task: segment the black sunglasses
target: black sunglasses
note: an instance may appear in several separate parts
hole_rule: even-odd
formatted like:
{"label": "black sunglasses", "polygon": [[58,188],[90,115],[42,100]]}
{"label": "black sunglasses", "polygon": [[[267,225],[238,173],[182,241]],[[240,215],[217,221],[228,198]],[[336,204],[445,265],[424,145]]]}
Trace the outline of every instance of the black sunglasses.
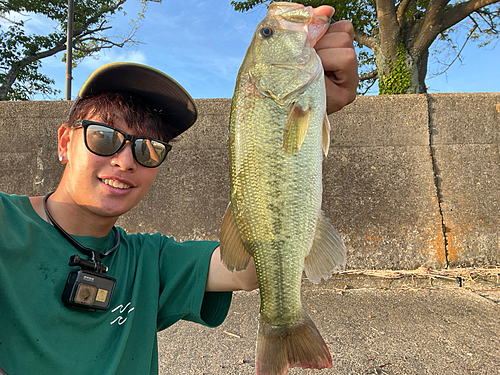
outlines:
{"label": "black sunglasses", "polygon": [[163,162],[167,154],[173,147],[169,144],[153,138],[134,136],[106,124],[87,120],[81,120],[76,123],[75,129],[82,127],[84,130],[84,138],[85,144],[88,150],[93,153],[100,156],[110,156],[115,154],[121,150],[128,140],[132,143],[132,153],[134,158],[140,165],[150,168],[158,167]]}

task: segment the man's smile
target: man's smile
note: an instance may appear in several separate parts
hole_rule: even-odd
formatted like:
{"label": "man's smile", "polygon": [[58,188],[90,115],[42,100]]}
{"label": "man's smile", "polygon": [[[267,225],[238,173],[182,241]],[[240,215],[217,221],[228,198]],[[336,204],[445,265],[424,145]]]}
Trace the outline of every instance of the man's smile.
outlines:
{"label": "man's smile", "polygon": [[115,180],[107,178],[105,179],[101,179],[101,181],[110,186],[121,189],[126,189],[131,188],[131,186],[125,183]]}

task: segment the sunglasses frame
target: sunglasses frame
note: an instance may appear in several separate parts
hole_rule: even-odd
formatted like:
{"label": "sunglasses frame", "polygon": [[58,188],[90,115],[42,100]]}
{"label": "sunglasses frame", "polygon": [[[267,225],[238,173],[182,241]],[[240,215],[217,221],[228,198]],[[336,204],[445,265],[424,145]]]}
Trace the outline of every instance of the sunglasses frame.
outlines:
{"label": "sunglasses frame", "polygon": [[[123,148],[127,141],[130,141],[132,145],[132,154],[136,162],[140,165],[147,168],[155,168],[160,166],[166,158],[167,154],[171,151],[172,147],[169,143],[164,142],[155,138],[139,136],[132,135],[125,132],[121,130],[106,124],[94,121],[88,120],[80,120],[75,123],[77,126],[72,129],[84,128],[84,140],[87,150],[96,155],[101,156],[111,156],[116,154]],[[107,128],[117,132],[124,136],[124,139],[118,149],[114,152],[110,154],[104,154],[93,151],[89,146],[87,142],[87,130],[90,125],[95,125]],[[135,151],[135,142],[140,139],[144,139],[154,141],[159,143],[165,146],[166,151],[164,156],[158,164],[154,166],[145,165],[138,160]]]}

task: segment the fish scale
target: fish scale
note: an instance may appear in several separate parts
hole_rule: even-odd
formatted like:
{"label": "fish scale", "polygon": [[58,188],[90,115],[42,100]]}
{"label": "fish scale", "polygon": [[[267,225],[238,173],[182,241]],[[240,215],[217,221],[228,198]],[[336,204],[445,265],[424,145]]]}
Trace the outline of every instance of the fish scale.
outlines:
{"label": "fish scale", "polygon": [[331,367],[331,359],[327,346],[313,323],[302,308],[300,296],[302,273],[305,266],[306,274],[313,282],[328,277],[345,262],[345,249],[339,236],[321,212],[322,176],[322,152],[326,153],[329,142],[329,125],[326,118],[326,98],[322,65],[312,46],[328,27],[329,19],[325,16],[316,15],[311,7],[290,3],[272,3],[265,18],[258,26],[239,72],[232,104],[228,140],[231,164],[231,201],[223,221],[220,244],[222,261],[231,270],[241,270],[247,267],[250,257],[254,257],[261,297],[257,343],[256,370],[258,375],[285,375],[289,367],[320,368]]}

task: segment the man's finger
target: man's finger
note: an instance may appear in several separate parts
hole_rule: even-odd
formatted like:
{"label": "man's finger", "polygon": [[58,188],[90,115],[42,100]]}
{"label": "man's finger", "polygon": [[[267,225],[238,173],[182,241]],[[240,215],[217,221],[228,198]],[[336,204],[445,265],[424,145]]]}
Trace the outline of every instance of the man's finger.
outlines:
{"label": "man's finger", "polygon": [[340,32],[344,32],[350,35],[352,40],[353,38],[354,40],[354,28],[351,22],[347,20],[340,20],[330,25],[329,29],[327,30],[327,34],[329,33]]}
{"label": "man's finger", "polygon": [[334,48],[354,48],[353,41],[351,37],[348,33],[344,32],[334,32],[326,34],[316,43],[315,48],[318,51],[323,49]]}

